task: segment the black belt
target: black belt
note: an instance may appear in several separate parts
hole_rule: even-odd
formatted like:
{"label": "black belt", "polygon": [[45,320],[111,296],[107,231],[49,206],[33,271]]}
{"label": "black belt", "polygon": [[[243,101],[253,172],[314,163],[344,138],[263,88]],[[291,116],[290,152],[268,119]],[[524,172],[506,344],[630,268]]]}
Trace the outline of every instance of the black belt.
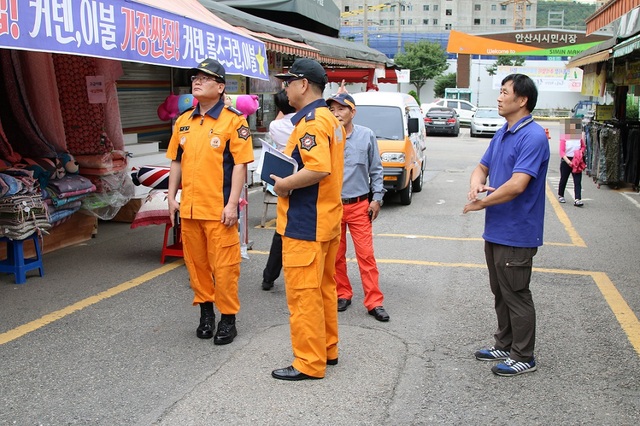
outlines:
{"label": "black belt", "polygon": [[341,198],[342,204],[351,204],[360,202],[368,199],[368,194],[365,194],[360,196],[352,198]]}

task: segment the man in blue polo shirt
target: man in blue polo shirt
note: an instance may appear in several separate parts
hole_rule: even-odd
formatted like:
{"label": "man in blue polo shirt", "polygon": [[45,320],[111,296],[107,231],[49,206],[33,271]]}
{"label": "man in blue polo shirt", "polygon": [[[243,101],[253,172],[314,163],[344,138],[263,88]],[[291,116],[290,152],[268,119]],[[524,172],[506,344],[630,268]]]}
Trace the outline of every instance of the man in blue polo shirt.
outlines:
{"label": "man in blue polo shirt", "polygon": [[[535,84],[528,76],[521,74],[511,74],[503,79],[498,100],[498,113],[508,121],[495,135],[483,157],[471,176],[468,197],[470,202],[464,206],[463,213],[486,209],[484,234],[486,263],[488,267],[491,291],[494,295],[498,326],[494,335],[495,344],[488,349],[481,349],[475,353],[476,359],[484,361],[504,361],[492,367],[492,372],[501,376],[512,376],[537,370],[534,355],[536,318],[535,308],[529,287],[532,269],[532,260],[543,240],[546,176],[550,154],[548,138],[543,128],[533,121],[531,114],[536,105],[538,93]],[[479,198],[479,194],[487,192],[485,198]]]}

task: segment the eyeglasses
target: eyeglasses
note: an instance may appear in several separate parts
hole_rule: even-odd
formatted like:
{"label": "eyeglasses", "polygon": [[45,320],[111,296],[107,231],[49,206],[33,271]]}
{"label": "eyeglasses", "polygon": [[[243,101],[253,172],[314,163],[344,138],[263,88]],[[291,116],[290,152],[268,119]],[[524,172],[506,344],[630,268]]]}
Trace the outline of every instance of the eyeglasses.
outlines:
{"label": "eyeglasses", "polygon": [[193,75],[195,76],[191,76],[191,82],[202,82],[202,83],[214,81],[218,81],[218,79],[217,78],[213,76],[199,75]]}
{"label": "eyeglasses", "polygon": [[299,77],[297,78],[293,78],[288,80],[284,80],[282,84],[284,88],[285,88],[289,87],[291,82],[304,79],[304,77]]}

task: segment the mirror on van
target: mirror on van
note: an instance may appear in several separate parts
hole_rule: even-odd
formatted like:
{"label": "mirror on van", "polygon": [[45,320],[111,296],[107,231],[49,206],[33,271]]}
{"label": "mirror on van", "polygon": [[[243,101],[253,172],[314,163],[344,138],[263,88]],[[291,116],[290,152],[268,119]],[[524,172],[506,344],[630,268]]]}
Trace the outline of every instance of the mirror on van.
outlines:
{"label": "mirror on van", "polygon": [[408,118],[408,132],[410,135],[419,132],[419,123],[418,118]]}

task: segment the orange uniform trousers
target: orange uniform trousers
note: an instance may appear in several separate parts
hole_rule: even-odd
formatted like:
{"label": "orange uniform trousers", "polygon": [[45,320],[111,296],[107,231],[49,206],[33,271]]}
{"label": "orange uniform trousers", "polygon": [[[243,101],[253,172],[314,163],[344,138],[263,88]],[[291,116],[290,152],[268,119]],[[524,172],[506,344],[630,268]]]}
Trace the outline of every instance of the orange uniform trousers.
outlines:
{"label": "orange uniform trousers", "polygon": [[191,287],[194,292],[193,306],[205,302],[214,302],[221,314],[236,314],[240,308],[238,293],[238,284],[240,273],[241,256],[238,230],[237,226],[227,227],[218,220],[200,220],[181,218],[181,226],[184,257],[185,263],[190,276]]}
{"label": "orange uniform trousers", "polygon": [[338,332],[337,297],[335,279],[335,262],[340,236],[324,242],[299,240],[283,236],[283,265],[287,302],[290,313],[290,330],[294,359],[292,365],[299,371],[310,376],[324,378],[327,359],[338,359]]}
{"label": "orange uniform trousers", "polygon": [[364,304],[367,310],[383,305],[383,295],[379,287],[379,274],[373,248],[372,224],[368,215],[369,202],[365,200],[356,203],[343,205],[343,215],[341,225],[341,238],[336,261],[336,278],[338,298],[351,300],[353,294],[352,287],[347,272],[346,254],[347,244],[347,227],[349,228],[354,246],[364,294]]}

